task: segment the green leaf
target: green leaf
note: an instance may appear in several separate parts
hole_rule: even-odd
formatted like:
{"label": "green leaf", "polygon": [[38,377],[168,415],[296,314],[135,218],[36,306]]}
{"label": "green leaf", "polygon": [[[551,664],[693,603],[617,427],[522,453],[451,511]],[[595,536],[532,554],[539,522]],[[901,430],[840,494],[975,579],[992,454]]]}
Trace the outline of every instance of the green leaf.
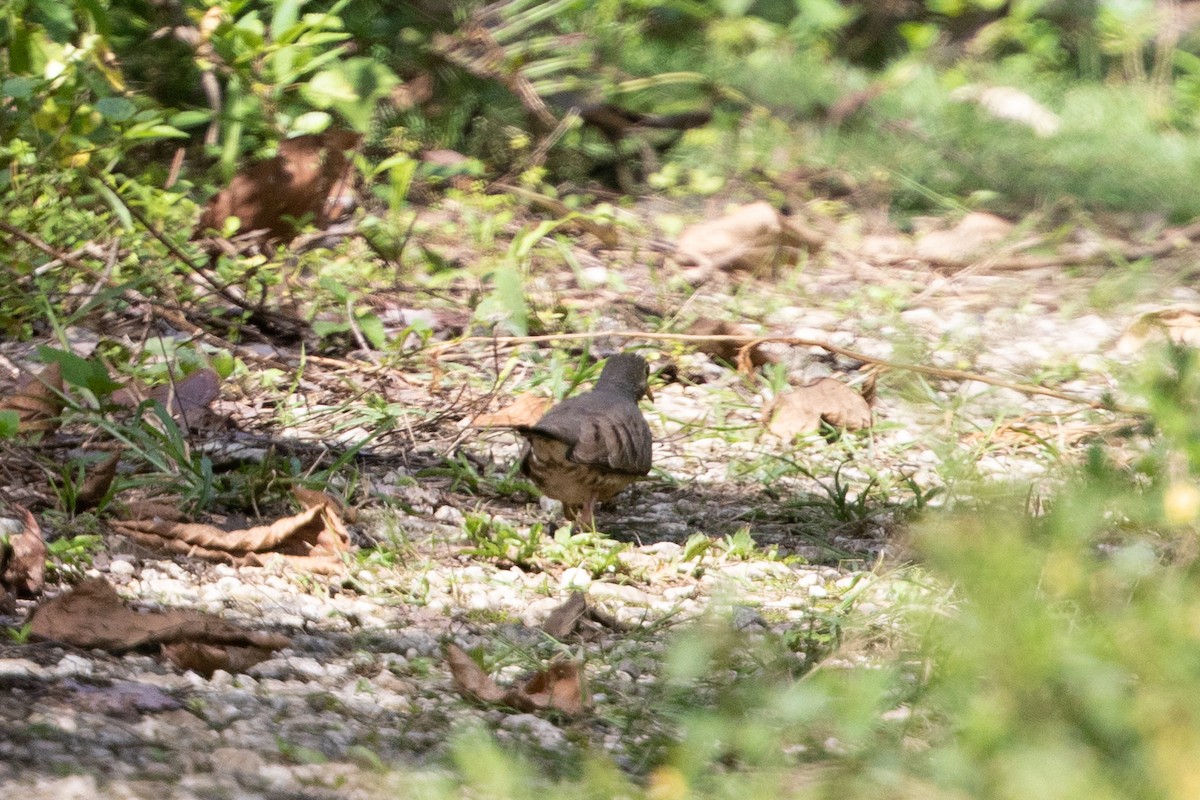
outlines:
{"label": "green leaf", "polygon": [[28,77],[15,77],[5,80],[0,86],[0,91],[6,96],[16,99],[27,99],[31,97],[35,89],[41,82],[39,79]]}
{"label": "green leaf", "polygon": [[140,123],[126,130],[123,135],[125,139],[137,140],[179,138],[189,138],[188,134],[172,126],[162,123],[149,124],[145,123]]}
{"label": "green leaf", "polygon": [[494,275],[495,295],[501,306],[509,314],[509,325],[516,335],[525,336],[528,331],[528,310],[525,302],[523,281],[519,270],[512,266],[503,266],[496,270]]}
{"label": "green leaf", "polygon": [[188,110],[174,114],[169,118],[168,123],[172,126],[178,128],[187,128],[202,124],[207,123],[212,119],[212,112],[205,110]]}
{"label": "green leaf", "polygon": [[8,53],[9,68],[14,74],[29,73],[32,68],[32,63],[29,33],[25,25],[17,24],[11,32]]}
{"label": "green leaf", "polygon": [[15,410],[5,409],[0,411],[0,439],[11,439],[16,435],[19,425],[19,413]]}
{"label": "green leaf", "polygon": [[514,259],[522,259],[527,257],[534,246],[543,238],[566,220],[543,220],[531,230],[522,230],[514,239],[510,248],[510,252]]}
{"label": "green leaf", "polygon": [[59,0],[33,0],[34,18],[41,22],[47,32],[54,41],[61,43],[68,42],[77,30],[73,12],[73,4]]}
{"label": "green leaf", "polygon": [[271,20],[271,28],[273,35],[277,35],[295,24],[299,17],[299,9],[303,4],[303,0],[276,0],[274,13]]}
{"label": "green leaf", "polygon": [[345,76],[338,69],[329,69],[316,74],[302,87],[301,92],[305,99],[319,108],[328,108],[339,102],[353,102],[359,100],[359,96]]}
{"label": "green leaf", "polygon": [[367,312],[358,316],[357,321],[358,326],[365,338],[375,349],[380,350],[386,346],[388,339],[384,325],[378,316],[373,313]]}
{"label": "green leaf", "polygon": [[324,338],[335,334],[348,332],[351,326],[345,322],[337,322],[317,320],[312,323],[313,332],[320,338]]}
{"label": "green leaf", "polygon": [[99,100],[95,103],[96,110],[107,120],[114,122],[123,122],[129,120],[137,111],[136,105],[131,101],[122,97],[107,97]]}
{"label": "green leaf", "polygon": [[331,293],[338,302],[343,304],[349,299],[350,295],[345,285],[329,276],[324,276],[319,279],[319,285],[325,290]]}
{"label": "green leaf", "polygon": [[79,6],[91,16],[97,32],[103,37],[108,38],[111,34],[111,28],[110,19],[106,10],[98,0],[77,0]]}
{"label": "green leaf", "polygon": [[38,346],[38,358],[45,363],[58,363],[61,367],[64,381],[68,384],[87,389],[98,397],[104,397],[121,388],[121,384],[112,380],[103,364],[97,360],[86,359],[69,352],[43,346]]}
{"label": "green leaf", "polygon": [[329,113],[322,111],[312,111],[300,115],[293,121],[289,132],[308,134],[313,134],[322,132],[329,128],[333,120]]}
{"label": "green leaf", "polygon": [[89,182],[105,200],[114,214],[121,222],[123,227],[128,231],[132,231],[134,227],[132,216],[127,206],[109,186],[99,179],[89,178]]}

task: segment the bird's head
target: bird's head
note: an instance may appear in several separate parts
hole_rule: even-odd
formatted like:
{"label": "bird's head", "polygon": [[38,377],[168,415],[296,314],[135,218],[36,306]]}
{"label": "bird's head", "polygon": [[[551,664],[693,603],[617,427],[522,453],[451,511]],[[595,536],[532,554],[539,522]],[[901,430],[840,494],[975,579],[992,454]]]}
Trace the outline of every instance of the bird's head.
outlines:
{"label": "bird's head", "polygon": [[648,384],[649,366],[642,356],[632,353],[621,353],[609,357],[603,368],[595,389],[597,391],[613,391],[632,397],[636,401],[645,396],[653,400]]}

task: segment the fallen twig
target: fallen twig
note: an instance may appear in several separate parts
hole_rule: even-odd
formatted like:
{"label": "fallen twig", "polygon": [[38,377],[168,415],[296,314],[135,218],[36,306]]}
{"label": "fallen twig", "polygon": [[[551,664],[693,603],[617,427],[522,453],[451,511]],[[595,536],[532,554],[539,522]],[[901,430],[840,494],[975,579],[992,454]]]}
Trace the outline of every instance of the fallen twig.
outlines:
{"label": "fallen twig", "polygon": [[1027,394],[1045,396],[1087,406],[1091,408],[1140,415],[1147,414],[1147,410],[1113,402],[1095,400],[1037,385],[1019,383],[968,371],[891,361],[822,341],[801,337],[779,336],[750,337],[734,335],[701,335],[654,332],[622,331],[593,332],[503,337],[471,336],[444,343],[432,349],[429,354],[436,359],[446,352],[474,342],[489,342],[496,346],[530,344],[559,341],[573,341],[607,338],[689,342],[729,341],[739,344],[741,351],[746,352],[759,344],[768,343],[815,347],[848,358],[884,368],[910,372],[949,380],[974,381]]}

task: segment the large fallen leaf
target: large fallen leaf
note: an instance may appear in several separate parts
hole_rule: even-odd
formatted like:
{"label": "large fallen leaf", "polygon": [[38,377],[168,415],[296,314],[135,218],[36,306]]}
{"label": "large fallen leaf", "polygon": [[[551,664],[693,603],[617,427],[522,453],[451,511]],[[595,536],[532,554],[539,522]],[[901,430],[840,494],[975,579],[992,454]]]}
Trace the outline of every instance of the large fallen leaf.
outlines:
{"label": "large fallen leaf", "polygon": [[556,661],[524,683],[505,689],[492,680],[467,653],[455,645],[447,644],[444,651],[456,687],[464,696],[479,702],[504,705],[528,713],[552,710],[571,715],[581,714],[587,706],[584,683],[580,666],[576,662]]}
{"label": "large fallen leaf", "polygon": [[687,277],[694,282],[710,277],[714,270],[748,270],[771,274],[780,266],[796,263],[802,251],[817,249],[823,245],[823,237],[809,229],[798,220],[786,216],[767,202],[761,201],[739,207],[719,218],[690,226],[681,233],[676,244],[675,260],[683,266],[695,265],[696,269],[688,272]]}
{"label": "large fallen leaf", "polygon": [[125,407],[135,407],[145,400],[156,400],[166,408],[174,419],[193,429],[197,427],[203,413],[219,395],[221,382],[218,373],[209,368],[202,368],[177,381],[160,385],[148,390],[137,384],[128,385],[112,394],[112,401]]}
{"label": "large fallen leaf", "polygon": [[342,130],[331,130],[318,134],[301,136],[280,141],[276,156],[240,170],[228,186],[209,201],[197,225],[196,232],[202,235],[206,230],[221,231],[227,218],[238,217],[241,233],[265,229],[272,239],[286,239],[295,235],[297,222],[309,218],[319,229],[337,218],[337,199],[349,186],[351,163],[344,153],[357,147],[360,135]]}
{"label": "large fallen leaf", "polygon": [[[684,332],[690,335],[721,336],[736,336],[745,337],[737,340],[725,339],[714,339],[695,343],[696,349],[715,358],[737,367],[743,348],[752,341],[753,337],[748,329],[740,325],[721,320],[699,319]],[[769,363],[774,363],[775,359],[768,353],[763,350],[761,344],[757,344],[750,348],[747,355],[751,366],[757,368]]]}
{"label": "large fallen leaf", "polygon": [[574,591],[565,602],[553,610],[542,625],[543,631],[551,637],[561,641],[576,630],[588,609],[586,599],[582,592]]}
{"label": "large fallen leaf", "polygon": [[765,409],[764,414],[769,432],[789,441],[798,435],[818,431],[822,422],[849,430],[858,430],[871,426],[871,410],[867,401],[849,385],[828,376],[803,387],[781,394]]}
{"label": "large fallen leaf", "polygon": [[7,547],[0,544],[0,588],[20,597],[31,597],[40,594],[44,585],[44,575],[47,550],[38,524],[31,512],[19,505],[12,505],[21,517],[22,531],[10,536]]}
{"label": "large fallen leaf", "polygon": [[0,410],[9,410],[16,411],[18,416],[18,430],[27,433],[56,431],[60,423],[60,416],[64,406],[63,395],[64,386],[61,366],[57,361],[45,367],[39,374],[24,381],[13,394],[0,401]]}
{"label": "large fallen leaf", "polygon": [[988,254],[989,250],[1012,235],[1015,225],[997,216],[984,212],[971,212],[950,229],[928,233],[918,241],[915,247],[915,256],[919,259],[937,264],[966,264],[973,260]]}
{"label": "large fallen leaf", "polygon": [[127,606],[108,582],[101,577],[83,582],[65,593],[43,603],[34,610],[30,620],[30,635],[37,639],[66,644],[85,649],[101,649],[118,654],[152,646],[183,644],[200,644],[213,647],[253,648],[261,651],[264,657],[272,651],[288,646],[290,639],[279,634],[247,630],[213,615],[190,609],[172,609],[144,612]]}
{"label": "large fallen leaf", "polygon": [[244,672],[254,665],[271,657],[273,649],[259,646],[220,645],[194,641],[184,641],[161,645],[161,651],[164,657],[181,669],[190,670],[204,676],[210,676],[218,670],[233,673]]}
{"label": "large fallen leaf", "polygon": [[477,415],[470,423],[472,427],[510,427],[529,426],[535,424],[551,406],[553,400],[531,393],[526,393],[519,396],[510,404],[494,412]]}
{"label": "large fallen leaf", "polygon": [[320,492],[299,491],[295,494],[306,508],[302,511],[269,524],[245,528],[226,529],[213,524],[190,522],[174,506],[151,503],[130,504],[128,518],[110,522],[115,530],[147,546],[239,566],[261,566],[273,557],[282,557],[295,568],[321,574],[330,574],[343,570],[341,554],[350,548],[350,537],[336,501]]}
{"label": "large fallen leaf", "polygon": [[546,669],[536,674],[520,688],[523,695],[528,698],[535,710],[553,709],[572,716],[581,714],[585,708],[583,680],[581,668],[577,662],[559,661],[548,665]]}
{"label": "large fallen leaf", "polygon": [[560,641],[570,638],[582,641],[596,641],[611,631],[625,632],[631,629],[629,625],[619,622],[611,615],[587,602],[585,595],[581,592],[575,590],[566,601],[553,610],[542,625],[542,630],[548,635]]}
{"label": "large fallen leaf", "polygon": [[1200,308],[1183,306],[1177,306],[1152,310],[1143,314],[1130,324],[1118,341],[1116,348],[1117,352],[1128,355],[1142,350],[1149,342],[1165,338],[1176,344],[1192,347],[1200,347]]}
{"label": "large fallen leaf", "polygon": [[91,509],[98,505],[107,494],[115,477],[121,454],[119,450],[103,461],[88,468],[84,480],[75,497],[75,511]]}
{"label": "large fallen leaf", "polygon": [[463,650],[454,644],[447,644],[444,650],[444,654],[451,671],[456,688],[465,696],[476,701],[491,704],[504,702],[506,692]]}

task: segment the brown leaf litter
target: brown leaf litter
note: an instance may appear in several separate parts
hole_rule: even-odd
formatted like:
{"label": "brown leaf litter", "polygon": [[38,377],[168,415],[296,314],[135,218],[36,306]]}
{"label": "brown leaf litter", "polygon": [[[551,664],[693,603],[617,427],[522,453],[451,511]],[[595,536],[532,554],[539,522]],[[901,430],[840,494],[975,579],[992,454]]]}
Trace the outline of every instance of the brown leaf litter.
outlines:
{"label": "brown leaf litter", "polygon": [[87,510],[96,507],[108,493],[116,474],[121,454],[119,449],[103,461],[93,465],[87,470],[84,480],[75,497],[75,511]]}
{"label": "brown leaf litter", "polygon": [[63,395],[64,385],[61,367],[58,363],[52,363],[44,368],[38,375],[29,378],[19,385],[14,393],[0,401],[0,410],[12,410],[17,412],[19,422],[18,431],[25,433],[53,433],[59,426],[64,405]]}
{"label": "brown leaf litter", "polygon": [[213,524],[190,522],[177,506],[164,502],[143,501],[130,504],[128,518],[110,522],[115,531],[128,536],[144,546],[238,566],[262,566],[273,558],[281,558],[295,568],[318,574],[334,574],[343,570],[342,554],[350,549],[350,536],[343,520],[343,513],[338,502],[324,493],[299,490],[294,493],[304,507],[303,511],[268,524],[244,528],[226,529]]}
{"label": "brown leaf litter", "polygon": [[344,153],[357,147],[361,137],[357,133],[341,130],[329,130],[320,134],[304,135],[279,142],[277,155],[242,169],[234,177],[228,186],[209,201],[197,224],[196,233],[201,236],[206,230],[221,231],[228,216],[240,219],[240,233],[265,229],[270,239],[288,239],[296,234],[296,222],[309,218],[318,227],[325,227],[337,217],[339,196],[349,187],[351,162]]}
{"label": "brown leaf litter", "polygon": [[1128,326],[1116,345],[1117,353],[1130,354],[1143,350],[1149,343],[1165,339],[1175,344],[1192,347],[1200,346],[1200,308],[1185,306],[1175,306],[1151,310],[1142,314]]}
{"label": "brown leaf litter", "polygon": [[13,504],[13,508],[21,515],[22,530],[10,536],[6,546],[0,541],[0,589],[19,597],[32,597],[40,594],[44,585],[44,575],[47,550],[38,524],[32,513],[23,507]]}
{"label": "brown leaf litter", "polygon": [[764,410],[764,419],[770,432],[785,440],[790,440],[799,435],[819,430],[822,422],[851,431],[870,427],[872,420],[870,405],[864,397],[848,385],[835,378],[821,378],[806,386],[779,395]]}
{"label": "brown leaf litter", "polygon": [[574,591],[567,600],[553,610],[542,625],[542,630],[554,639],[561,641],[574,637],[586,641],[594,640],[604,633],[604,628],[613,631],[628,631],[628,626],[621,623],[608,614],[590,605],[582,592]]}
{"label": "brown leaf litter", "polygon": [[[242,669],[269,657],[272,651],[286,647],[291,643],[287,637],[279,634],[251,631],[207,613],[189,609],[167,609],[159,611],[143,611],[129,607],[120,599],[115,588],[102,577],[85,581],[72,589],[39,605],[32,613],[29,624],[31,637],[87,649],[101,649],[117,654],[158,645],[165,656],[183,668],[211,674],[216,669]],[[208,657],[205,661],[187,658],[187,653],[198,648],[202,648]]]}
{"label": "brown leaf litter", "polygon": [[533,393],[525,393],[516,397],[513,402],[495,412],[479,414],[472,419],[470,426],[479,428],[494,427],[516,427],[533,425],[540,419],[553,403],[552,399],[540,396]]}
{"label": "brown leaf litter", "polygon": [[719,218],[698,223],[685,229],[678,237],[674,259],[681,265],[694,267],[685,272],[685,278],[694,284],[706,280],[716,271],[748,270],[760,274],[772,275],[781,267],[796,263],[801,253],[818,249],[824,245],[825,237],[811,230],[798,219],[786,215],[764,200],[735,208]]}
{"label": "brown leaf litter", "polygon": [[482,703],[504,705],[526,713],[538,712],[551,710],[574,716],[581,715],[589,704],[586,698],[581,666],[572,661],[555,661],[524,682],[505,689],[495,682],[465,651],[453,644],[447,644],[443,651],[451,672],[455,687],[465,697]]}
{"label": "brown leaf litter", "polygon": [[[696,342],[696,349],[701,352],[735,367],[739,366],[742,350],[754,340],[752,333],[745,326],[721,320],[699,319],[686,330],[686,334],[720,337]],[[757,369],[768,363],[775,363],[776,359],[758,343],[749,348],[748,355],[750,365]],[[741,339],[729,339],[730,336],[745,337]]]}

